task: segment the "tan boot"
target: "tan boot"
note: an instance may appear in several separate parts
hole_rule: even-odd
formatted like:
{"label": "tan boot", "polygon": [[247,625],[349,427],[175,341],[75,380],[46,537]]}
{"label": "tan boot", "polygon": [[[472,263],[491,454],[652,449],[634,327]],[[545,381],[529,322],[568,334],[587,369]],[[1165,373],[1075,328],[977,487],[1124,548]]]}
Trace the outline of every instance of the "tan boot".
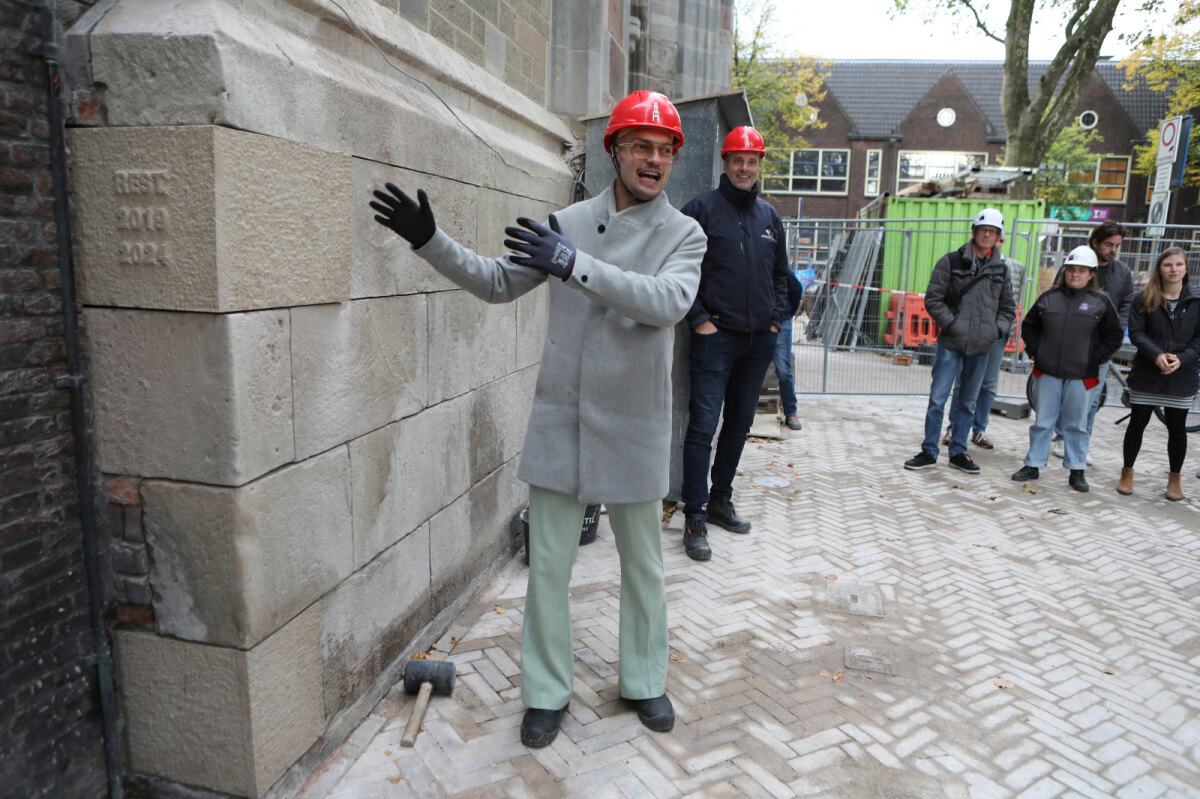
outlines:
{"label": "tan boot", "polygon": [[1181,486],[1181,472],[1169,473],[1166,494],[1166,499],[1173,501],[1178,501],[1184,499],[1184,497]]}
{"label": "tan boot", "polygon": [[1134,472],[1132,467],[1122,467],[1121,474],[1116,489],[1119,494],[1126,495],[1131,495],[1133,492],[1133,482]]}

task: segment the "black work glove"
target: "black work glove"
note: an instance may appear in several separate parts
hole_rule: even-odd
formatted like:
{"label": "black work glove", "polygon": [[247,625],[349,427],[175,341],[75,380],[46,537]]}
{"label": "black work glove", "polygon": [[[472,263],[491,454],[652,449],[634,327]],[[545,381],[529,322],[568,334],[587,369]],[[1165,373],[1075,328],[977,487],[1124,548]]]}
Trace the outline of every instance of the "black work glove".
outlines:
{"label": "black work glove", "polygon": [[385,185],[389,193],[377,190],[372,193],[378,202],[370,201],[370,207],[377,212],[374,220],[382,225],[391,229],[411,244],[413,249],[418,249],[428,243],[436,231],[436,226],[431,208],[424,190],[419,188],[417,195],[420,205],[389,181]]}
{"label": "black work glove", "polygon": [[527,218],[519,217],[516,222],[525,229],[514,227],[505,227],[505,234],[517,240],[508,239],[504,241],[505,246],[519,253],[523,253],[525,257],[512,256],[511,261],[540,269],[565,281],[572,273],[576,255],[576,248],[563,234],[553,213],[549,218],[550,229]]}

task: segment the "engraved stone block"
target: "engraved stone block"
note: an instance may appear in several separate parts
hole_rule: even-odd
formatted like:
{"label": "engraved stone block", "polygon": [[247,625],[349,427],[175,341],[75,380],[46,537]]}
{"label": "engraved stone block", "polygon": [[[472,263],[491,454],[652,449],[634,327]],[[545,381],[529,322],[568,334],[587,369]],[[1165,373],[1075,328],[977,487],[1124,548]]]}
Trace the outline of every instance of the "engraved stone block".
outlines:
{"label": "engraved stone block", "polygon": [[130,762],[134,771],[237,796],[260,797],[319,736],[325,724],[321,700],[321,656],[318,613],[314,606],[249,651],[187,642],[132,630],[118,630],[115,634],[116,661]]}
{"label": "engraved stone block", "polygon": [[354,521],[354,564],[361,566],[408,534],[439,510],[467,491],[471,484],[469,444],[471,423],[469,396],[463,396],[429,408],[418,414],[354,440],[349,447],[352,474]]}
{"label": "engraved stone block", "polygon": [[282,469],[237,489],[152,480],[142,483],[146,534],[152,557],[151,575],[158,632],[189,640],[246,648],[253,647],[352,573],[353,547],[350,514],[350,459],[345,447],[323,455]]}
{"label": "engraved stone block", "polygon": [[292,310],[292,354],[296,452],[300,459],[349,441],[420,410],[426,403],[427,371],[427,337],[426,297],[418,295],[353,301],[339,304],[303,307]]}
{"label": "engraved stone block", "polygon": [[289,352],[289,316],[284,310],[222,315],[95,308],[84,311],[94,377],[97,447],[102,472],[167,478],[219,485],[241,485],[293,459],[292,380]]}
{"label": "engraved stone block", "polygon": [[350,157],[280,139],[217,126],[201,125],[185,127],[129,128],[72,128],[69,133],[76,177],[73,181],[81,246],[81,298],[88,305],[224,312],[341,301],[350,295]]}

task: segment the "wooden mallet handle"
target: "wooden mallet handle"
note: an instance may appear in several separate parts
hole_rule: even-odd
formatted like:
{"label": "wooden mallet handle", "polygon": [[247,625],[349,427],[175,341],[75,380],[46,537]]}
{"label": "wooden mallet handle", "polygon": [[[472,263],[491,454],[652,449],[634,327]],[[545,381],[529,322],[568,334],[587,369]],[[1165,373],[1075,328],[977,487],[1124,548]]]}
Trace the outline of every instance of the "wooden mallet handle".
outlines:
{"label": "wooden mallet handle", "polygon": [[412,747],[421,725],[433,687],[431,682],[426,681],[421,684],[413,711],[401,741],[401,747]]}

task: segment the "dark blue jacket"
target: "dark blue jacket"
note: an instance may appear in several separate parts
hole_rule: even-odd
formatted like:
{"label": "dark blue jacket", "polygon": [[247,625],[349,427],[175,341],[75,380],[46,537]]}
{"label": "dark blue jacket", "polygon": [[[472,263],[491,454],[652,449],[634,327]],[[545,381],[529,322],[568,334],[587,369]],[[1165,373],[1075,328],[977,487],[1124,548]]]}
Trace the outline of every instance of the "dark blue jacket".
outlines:
{"label": "dark blue jacket", "polygon": [[707,252],[702,262],[700,288],[686,319],[693,330],[708,319],[720,329],[733,332],[768,331],[772,325],[781,327],[790,314],[787,281],[789,270],[782,221],[772,205],[757,197],[758,183],[748,191],[738,190],[723,173],[718,188],[700,195],[682,207],[682,212],[698,221],[708,238]]}

